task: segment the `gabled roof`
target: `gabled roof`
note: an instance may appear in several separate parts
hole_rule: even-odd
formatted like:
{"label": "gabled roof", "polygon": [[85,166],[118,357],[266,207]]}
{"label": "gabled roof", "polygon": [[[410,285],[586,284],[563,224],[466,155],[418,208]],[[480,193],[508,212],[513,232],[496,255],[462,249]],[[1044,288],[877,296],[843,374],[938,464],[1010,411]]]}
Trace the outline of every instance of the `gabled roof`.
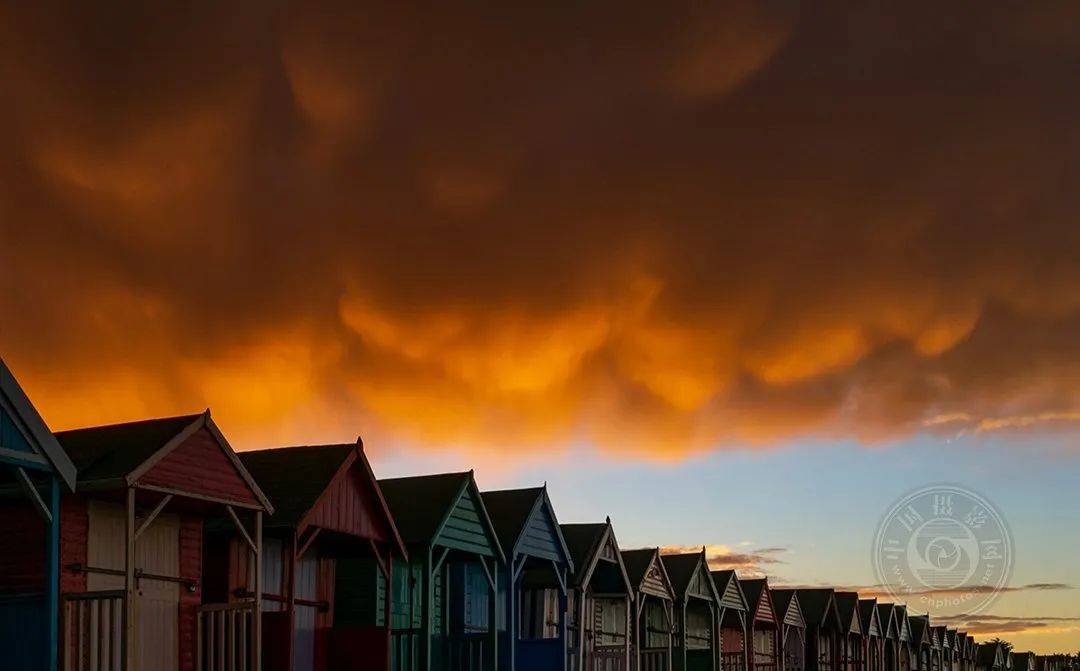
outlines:
{"label": "gabled roof", "polygon": [[[942,646],[942,635],[944,627],[927,626],[927,630],[930,638],[931,645],[936,649],[940,649]],[[927,615],[927,619],[929,622],[929,616]]]}
{"label": "gabled roof", "polygon": [[928,616],[909,616],[908,619],[911,630],[911,642],[916,645],[924,645],[922,644],[932,645],[932,635],[930,629]]}
{"label": "gabled roof", "polygon": [[677,598],[686,598],[696,576],[701,576],[707,588],[710,598],[715,602],[719,602],[719,596],[709,573],[707,561],[704,549],[700,552],[679,554],[662,554],[661,559],[671,581],[673,591]]}
{"label": "gabled roof", "polygon": [[882,637],[883,631],[877,613],[877,604],[876,599],[860,599],[858,603],[859,617],[862,630],[868,636],[875,636]]}
{"label": "gabled roof", "polygon": [[911,631],[910,620],[907,610],[906,605],[902,604],[896,604],[894,608],[896,618],[898,638],[900,640],[910,642],[914,640],[913,632]]}
{"label": "gabled roof", "polygon": [[773,622],[777,621],[766,579],[761,577],[760,579],[747,579],[741,581],[743,589],[754,622],[759,621]]}
{"label": "gabled roof", "polygon": [[672,586],[671,580],[660,557],[659,548],[642,548],[621,551],[622,560],[630,583],[635,592],[641,592],[646,580],[654,568],[666,592],[663,598],[674,599],[675,595]]}
{"label": "gabled roof", "polygon": [[805,628],[806,623],[796,589],[770,589],[774,608],[778,621],[788,625]]}
{"label": "gabled roof", "polygon": [[392,542],[403,558],[407,553],[391,513],[358,438],[357,443],[277,448],[243,452],[237,456],[275,504],[275,512],[265,520],[265,528],[287,528],[300,532],[315,508],[334,484],[347,476],[355,465],[360,464],[360,472],[384,517]]}
{"label": "gabled roof", "polygon": [[944,631],[944,635],[942,639],[942,643],[944,647],[953,648],[955,647],[955,643],[956,631],[952,629],[948,629],[947,627],[943,627]]}
{"label": "gabled roof", "polygon": [[627,594],[632,592],[633,587],[629,580],[621,553],[618,549],[610,519],[603,523],[561,524],[560,529],[571,555],[575,569],[573,584],[577,586],[585,586],[589,584],[598,563],[606,547],[611,546],[614,550],[612,560],[616,565]]}
{"label": "gabled roof", "polygon": [[404,543],[427,545],[435,541],[458,502],[467,493],[472,493],[482,519],[487,525],[485,532],[496,557],[501,561],[506,561],[502,549],[471,471],[384,479],[377,480]]}
{"label": "gabled roof", "polygon": [[481,492],[484,503],[503,549],[511,559],[522,550],[521,545],[524,533],[531,519],[537,514],[542,514],[547,516],[564,560],[572,572],[573,562],[545,487],[490,491]]}
{"label": "gabled roof", "polygon": [[850,633],[863,634],[864,632],[861,626],[858,610],[858,594],[854,592],[841,592],[835,592],[835,598],[837,610],[840,617],[840,621],[846,632]]}
{"label": "gabled roof", "polygon": [[886,638],[895,640],[899,638],[895,609],[894,604],[888,603],[878,603],[876,606],[878,618],[883,638]]}
{"label": "gabled roof", "polygon": [[265,511],[272,513],[274,508],[216,425],[207,409],[203,413],[84,428],[58,432],[54,435],[77,468],[77,489],[81,490],[98,486],[119,487],[132,486],[156,464],[166,457],[199,430],[206,428]]}
{"label": "gabled roof", "polygon": [[978,666],[989,667],[1001,666],[1004,661],[1000,644],[991,642],[978,644],[976,656],[976,662]]}
{"label": "gabled roof", "polygon": [[735,570],[711,570],[710,575],[722,607],[744,612],[748,611],[748,604]]}
{"label": "gabled roof", "polygon": [[799,588],[797,591],[806,621],[808,626],[840,627],[839,614],[836,607],[834,590],[829,588],[809,588],[805,589]]}
{"label": "gabled roof", "polygon": [[[20,432],[18,438],[25,441],[34,453],[44,458],[70,489],[74,490],[76,482],[76,466],[62,448],[15,378],[2,359],[0,357],[0,411],[7,413],[10,417],[13,425],[11,428]],[[5,445],[7,436],[0,436],[0,448],[13,449],[11,445]]]}

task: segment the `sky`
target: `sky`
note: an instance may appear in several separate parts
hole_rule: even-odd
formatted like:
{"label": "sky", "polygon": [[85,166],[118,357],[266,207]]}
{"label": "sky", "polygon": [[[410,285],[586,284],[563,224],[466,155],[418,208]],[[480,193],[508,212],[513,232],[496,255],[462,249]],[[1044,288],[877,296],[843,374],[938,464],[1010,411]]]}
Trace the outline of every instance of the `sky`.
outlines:
{"label": "sky", "polygon": [[210,409],[238,449],[363,438],[380,475],[475,467],[484,487],[548,482],[561,516],[578,522],[612,515],[622,545],[708,546],[715,559],[794,584],[871,585],[869,546],[879,516],[904,492],[935,481],[971,486],[1001,507],[1019,545],[1014,586],[980,625],[1036,650],[1080,647],[1076,557],[1080,506],[1070,492],[1080,473],[1080,164],[1080,10],[1073,2],[806,2],[748,0],[716,3],[556,3],[521,9],[489,3],[427,8],[375,3],[197,2],[150,8],[144,3],[7,3],[0,14],[0,351],[55,430]]}

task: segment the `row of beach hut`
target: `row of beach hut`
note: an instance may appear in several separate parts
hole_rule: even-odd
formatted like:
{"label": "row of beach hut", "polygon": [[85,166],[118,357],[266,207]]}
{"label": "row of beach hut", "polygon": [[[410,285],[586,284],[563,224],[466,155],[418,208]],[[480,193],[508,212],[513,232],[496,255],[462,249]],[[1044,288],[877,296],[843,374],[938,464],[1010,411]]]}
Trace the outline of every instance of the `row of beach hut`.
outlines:
{"label": "row of beach hut", "polygon": [[1047,658],[1009,651],[909,613],[906,608],[833,589],[773,589],[765,579],[741,579],[732,571],[710,570],[704,552],[662,555],[657,548],[621,550],[610,519],[592,524],[560,524],[545,487],[481,492],[471,472],[377,480],[360,443],[236,452],[207,413],[51,433],[0,360],[0,531],[7,547],[0,555],[0,669],[85,671],[860,671],[1071,671]]}

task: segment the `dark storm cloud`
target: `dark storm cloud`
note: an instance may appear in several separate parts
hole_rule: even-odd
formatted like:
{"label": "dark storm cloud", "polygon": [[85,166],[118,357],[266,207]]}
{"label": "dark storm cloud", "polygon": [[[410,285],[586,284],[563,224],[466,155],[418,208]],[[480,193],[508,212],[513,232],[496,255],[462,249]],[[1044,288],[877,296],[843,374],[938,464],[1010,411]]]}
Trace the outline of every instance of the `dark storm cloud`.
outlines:
{"label": "dark storm cloud", "polygon": [[884,440],[923,430],[957,433],[1072,426],[1080,417],[1080,192],[1079,188],[1080,22],[1074,3],[863,3],[768,1],[690,7],[593,3],[535,8],[259,3],[11,5],[0,11],[0,76],[7,93],[0,122],[0,346],[55,426],[212,407],[249,444],[359,426],[433,443],[567,442],[578,437],[617,449],[669,452],[717,445],[768,444],[802,434]]}

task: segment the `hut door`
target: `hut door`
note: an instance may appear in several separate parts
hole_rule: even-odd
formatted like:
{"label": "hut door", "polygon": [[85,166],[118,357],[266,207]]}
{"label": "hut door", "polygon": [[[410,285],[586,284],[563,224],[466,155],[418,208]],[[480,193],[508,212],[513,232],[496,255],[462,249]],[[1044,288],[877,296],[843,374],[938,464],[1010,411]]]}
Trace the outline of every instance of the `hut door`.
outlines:
{"label": "hut door", "polygon": [[[180,585],[176,582],[144,577],[137,579],[135,599],[135,667],[140,670],[175,671],[178,663],[178,620]],[[91,502],[88,517],[88,565],[92,567],[119,570],[124,570],[124,556],[126,513],[122,507]],[[139,537],[136,544],[135,569],[143,573],[174,578],[179,577],[179,521],[177,516],[162,514]],[[88,591],[124,589],[124,577],[91,572],[86,580]]]}
{"label": "hut door", "polygon": [[[294,671],[313,671],[315,651],[315,631],[317,607],[297,603],[295,609]],[[295,595],[297,600],[314,602],[318,599],[317,588],[318,562],[316,550],[311,549],[297,561],[295,581]]]}

